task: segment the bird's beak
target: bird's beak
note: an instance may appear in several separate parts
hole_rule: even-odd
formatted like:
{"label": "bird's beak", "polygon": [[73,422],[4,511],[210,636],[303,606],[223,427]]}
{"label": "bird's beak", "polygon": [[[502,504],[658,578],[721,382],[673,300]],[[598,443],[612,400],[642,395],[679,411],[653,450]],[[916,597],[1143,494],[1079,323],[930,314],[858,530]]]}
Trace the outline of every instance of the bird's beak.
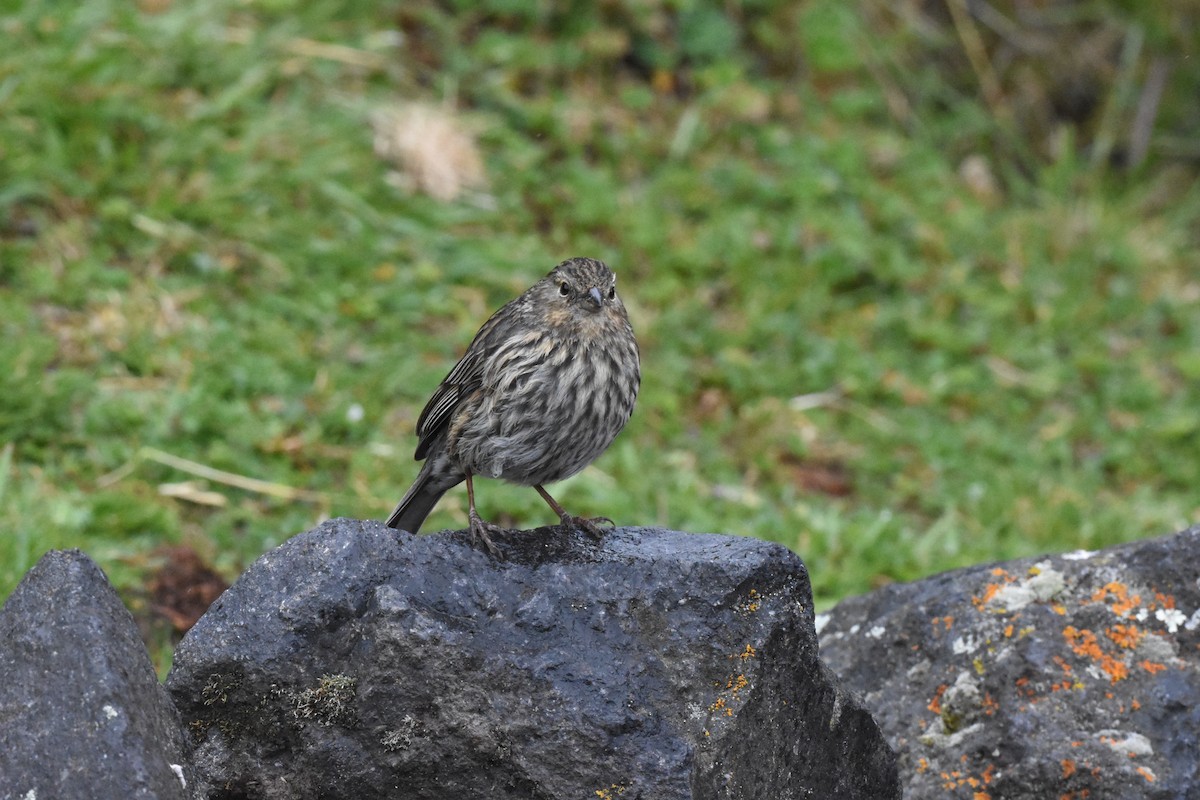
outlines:
{"label": "bird's beak", "polygon": [[597,287],[593,287],[589,290],[588,294],[598,309],[603,306],[603,296],[600,289]]}

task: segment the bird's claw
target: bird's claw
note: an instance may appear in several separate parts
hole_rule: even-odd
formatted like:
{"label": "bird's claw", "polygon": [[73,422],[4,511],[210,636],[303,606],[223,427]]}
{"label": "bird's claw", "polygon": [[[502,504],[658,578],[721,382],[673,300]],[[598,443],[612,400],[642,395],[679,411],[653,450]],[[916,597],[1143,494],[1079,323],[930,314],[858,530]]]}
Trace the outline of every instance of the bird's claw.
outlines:
{"label": "bird's claw", "polygon": [[498,526],[483,520],[473,509],[469,515],[469,526],[473,544],[482,541],[491,556],[498,561],[504,561],[504,555],[492,541],[489,534],[498,532],[503,529]]}
{"label": "bird's claw", "polygon": [[565,526],[580,528],[595,539],[602,539],[606,532],[600,525],[604,525],[609,529],[615,528],[615,523],[610,518],[604,517],[599,517],[591,518],[568,515],[564,515],[561,520]]}

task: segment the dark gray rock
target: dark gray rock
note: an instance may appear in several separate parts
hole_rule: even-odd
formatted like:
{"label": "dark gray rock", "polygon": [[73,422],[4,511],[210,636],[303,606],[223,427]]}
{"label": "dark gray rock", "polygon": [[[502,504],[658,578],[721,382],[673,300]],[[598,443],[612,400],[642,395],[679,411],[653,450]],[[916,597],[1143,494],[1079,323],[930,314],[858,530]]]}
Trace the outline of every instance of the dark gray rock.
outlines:
{"label": "dark gray rock", "polygon": [[50,551],[27,574],[0,611],[0,798],[16,800],[167,798],[192,797],[183,782],[192,777],[186,765],[185,740],[178,717],[157,678],[134,621],[99,568],[82,552]]}
{"label": "dark gray rock", "polygon": [[678,798],[899,798],[894,759],[870,717],[818,661],[807,572],[799,559],[782,547],[750,539],[649,529],[616,529],[601,544],[557,527],[496,536],[508,559],[499,563],[469,545],[464,531],[416,537],[369,522],[333,520],[263,556],[209,611],[179,645],[168,685],[196,739],[196,767],[220,790],[214,798],[593,798],[659,800]]}
{"label": "dark gray rock", "polygon": [[1176,535],[1091,553],[1080,552],[964,569],[845,601],[818,619],[823,657],[848,683],[866,692],[865,699],[899,756],[907,797],[989,797],[1009,800],[1167,798],[1200,798],[1200,526]]}

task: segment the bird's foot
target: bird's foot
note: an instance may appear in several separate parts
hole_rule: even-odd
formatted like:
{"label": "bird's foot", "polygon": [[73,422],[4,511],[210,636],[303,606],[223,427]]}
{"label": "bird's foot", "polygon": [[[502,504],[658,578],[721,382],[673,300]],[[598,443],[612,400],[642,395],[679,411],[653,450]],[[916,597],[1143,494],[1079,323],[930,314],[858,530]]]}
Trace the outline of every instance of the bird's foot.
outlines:
{"label": "bird's foot", "polygon": [[589,518],[564,514],[561,518],[563,526],[574,527],[581,529],[594,538],[598,540],[603,538],[607,530],[615,527],[615,523],[610,518],[604,517]]}
{"label": "bird's foot", "polygon": [[504,556],[499,549],[492,541],[489,535],[503,530],[500,526],[484,521],[473,508],[469,514],[469,527],[472,537],[473,545],[481,540],[491,556],[498,561],[504,560]]}

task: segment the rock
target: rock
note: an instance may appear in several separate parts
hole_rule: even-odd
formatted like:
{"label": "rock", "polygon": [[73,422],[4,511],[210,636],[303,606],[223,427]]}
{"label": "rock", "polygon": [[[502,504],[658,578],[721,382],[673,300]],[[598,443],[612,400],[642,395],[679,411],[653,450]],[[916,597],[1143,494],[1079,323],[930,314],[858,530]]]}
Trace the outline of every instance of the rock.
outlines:
{"label": "rock", "polygon": [[1200,525],[1174,536],[1126,545],[1097,553],[1080,552],[963,569],[845,601],[818,619],[823,657],[848,683],[866,692],[865,701],[898,754],[906,796],[1025,799],[1200,798],[1200,530]]}
{"label": "rock", "polygon": [[0,755],[0,798],[18,800],[79,798],[125,800],[132,798],[185,798],[194,796],[190,770],[186,765],[186,745],[179,718],[157,678],[134,621],[99,568],[79,550],[48,552],[27,574],[0,611],[0,731],[4,732]]}
{"label": "rock", "polygon": [[261,557],[184,638],[167,683],[195,738],[197,769],[228,798],[593,798],[659,800],[678,798],[899,798],[894,759],[870,717],[818,660],[807,571],[800,560],[781,546],[739,537],[682,534],[658,529],[616,529],[599,542],[557,527],[497,535],[507,559],[496,563],[461,531],[416,537],[370,522],[332,520]]}

